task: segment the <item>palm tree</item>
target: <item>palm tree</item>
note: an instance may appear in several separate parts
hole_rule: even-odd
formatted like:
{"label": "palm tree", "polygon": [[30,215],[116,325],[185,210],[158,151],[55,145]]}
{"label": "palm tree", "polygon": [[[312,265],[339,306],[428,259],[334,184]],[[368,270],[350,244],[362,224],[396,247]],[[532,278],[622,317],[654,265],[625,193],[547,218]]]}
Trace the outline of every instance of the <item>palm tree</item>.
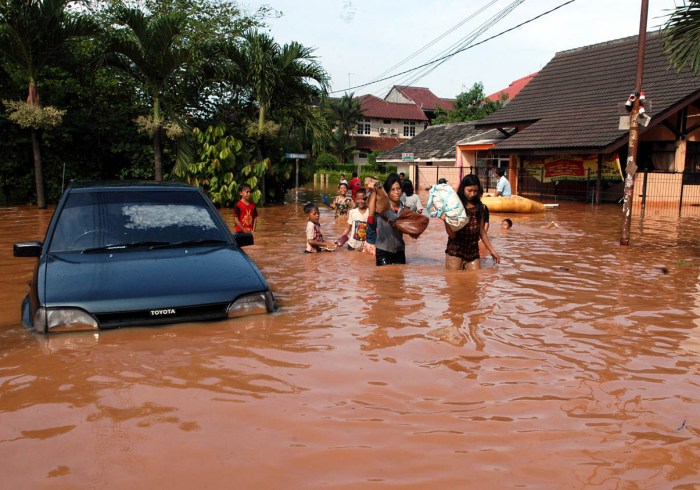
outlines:
{"label": "palm tree", "polygon": [[335,153],[339,158],[342,164],[352,159],[352,154],[355,148],[355,143],[351,135],[356,132],[358,121],[363,118],[362,101],[354,96],[353,92],[349,94],[344,94],[340,99],[329,99],[325,112],[331,126],[335,128],[332,140],[332,146]]}
{"label": "palm tree", "polygon": [[269,111],[277,109],[281,111],[300,102],[310,104],[314,96],[319,97],[328,90],[328,76],[313,55],[313,51],[294,41],[281,47],[269,35],[253,30],[244,32],[242,44],[231,50],[231,58],[238,69],[238,81],[248,93],[250,98],[257,106],[258,114],[255,135],[259,142],[271,131],[267,126]]}
{"label": "palm tree", "polygon": [[[265,157],[263,149],[265,137],[277,137],[282,123],[291,121],[293,125],[305,127],[305,131],[317,132],[323,130],[323,125],[319,125],[315,113],[307,108],[316,99],[321,98],[327,92],[329,80],[326,72],[316,60],[312,50],[295,41],[281,46],[271,37],[254,29],[250,29],[243,33],[241,44],[229,48],[228,55],[234,66],[232,82],[243,90],[244,96],[257,110],[257,122],[249,127],[247,132],[255,141],[258,161],[263,162]],[[266,198],[265,179],[262,180],[263,204]]]}
{"label": "palm tree", "polygon": [[137,9],[119,8],[116,17],[118,22],[127,29],[116,30],[112,35],[109,50],[115,54],[110,63],[121,68],[143,84],[152,102],[152,114],[150,120],[142,121],[143,126],[152,134],[155,165],[155,180],[162,181],[163,175],[162,138],[165,118],[162,113],[162,102],[161,98],[166,87],[173,82],[177,71],[185,67],[193,61],[196,49],[194,45],[181,42],[187,21],[185,14],[178,12],[171,12],[149,15]]}
{"label": "palm tree", "polygon": [[37,200],[38,207],[43,209],[47,206],[44,188],[44,181],[38,129],[51,127],[60,124],[63,112],[50,107],[41,107],[38,85],[43,69],[59,58],[69,40],[96,34],[99,28],[92,20],[67,9],[68,5],[75,2],[68,0],[0,0],[0,51],[8,62],[15,66],[26,78],[28,85],[28,93],[26,104],[6,103],[11,113],[11,118],[23,127],[31,128]]}
{"label": "palm tree", "polygon": [[327,116],[332,124],[335,128],[340,128],[348,135],[354,132],[360,119],[364,117],[361,100],[354,97],[354,93],[346,94],[338,99],[329,99],[326,109]]}
{"label": "palm tree", "polygon": [[663,29],[664,45],[666,50],[669,55],[671,64],[679,71],[688,63],[692,71],[697,72],[700,67],[700,0],[690,0],[689,2],[677,7],[666,22]]}

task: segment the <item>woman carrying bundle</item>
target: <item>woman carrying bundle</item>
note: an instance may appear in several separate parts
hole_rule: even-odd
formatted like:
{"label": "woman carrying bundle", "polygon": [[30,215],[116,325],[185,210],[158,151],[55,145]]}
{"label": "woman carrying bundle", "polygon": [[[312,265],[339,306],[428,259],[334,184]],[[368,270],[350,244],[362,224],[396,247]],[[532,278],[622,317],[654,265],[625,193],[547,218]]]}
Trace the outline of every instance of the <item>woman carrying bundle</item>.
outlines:
{"label": "woman carrying bundle", "polygon": [[500,263],[500,257],[493,247],[488,237],[485,217],[489,210],[481,201],[483,189],[477,175],[469,174],[464,177],[460,183],[457,193],[466,211],[469,221],[465,226],[456,231],[445,221],[445,229],[448,236],[445,265],[447,269],[456,270],[470,269],[480,269],[479,238],[481,239],[496,263]]}

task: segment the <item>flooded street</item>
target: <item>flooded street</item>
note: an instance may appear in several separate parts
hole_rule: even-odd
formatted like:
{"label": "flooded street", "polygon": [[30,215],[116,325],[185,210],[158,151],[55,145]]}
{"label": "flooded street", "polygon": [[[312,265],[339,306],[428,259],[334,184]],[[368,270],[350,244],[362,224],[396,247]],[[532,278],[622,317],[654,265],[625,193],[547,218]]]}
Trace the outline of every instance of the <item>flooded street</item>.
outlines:
{"label": "flooded street", "polygon": [[[245,249],[263,271],[281,307],[278,313],[219,322],[45,336],[28,333],[20,323],[20,307],[35,260],[11,257],[14,241],[42,240],[52,212],[31,207],[0,208],[0,464],[3,488],[528,488],[681,489],[700,488],[700,219],[648,213],[643,220],[633,219],[630,247],[620,247],[621,205],[595,206],[565,202],[541,215],[491,214],[490,240],[503,259],[499,266],[486,257],[479,272],[444,271],[445,230],[437,219],[417,241],[407,239],[407,265],[377,268],[369,255],[344,251],[304,255],[304,202],[319,195],[302,191],[298,203],[262,208],[255,245]],[[325,236],[336,240],[346,224],[321,208],[321,224]],[[500,220],[513,218],[513,230],[501,231]],[[230,228],[234,228],[231,210],[222,210]],[[539,227],[556,220],[557,230]]]}

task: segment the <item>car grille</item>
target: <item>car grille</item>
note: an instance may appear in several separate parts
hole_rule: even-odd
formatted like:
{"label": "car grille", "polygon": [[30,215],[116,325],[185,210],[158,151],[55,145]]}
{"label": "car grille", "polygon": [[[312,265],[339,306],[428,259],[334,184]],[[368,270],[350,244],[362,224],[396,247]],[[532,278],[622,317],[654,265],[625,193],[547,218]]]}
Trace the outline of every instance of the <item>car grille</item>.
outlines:
{"label": "car grille", "polygon": [[228,303],[219,303],[210,305],[172,308],[176,313],[163,313],[153,316],[152,311],[164,312],[171,309],[170,308],[99,314],[95,315],[99,323],[100,329],[106,329],[130,326],[168,324],[184,322],[215,320],[226,318],[227,314]]}

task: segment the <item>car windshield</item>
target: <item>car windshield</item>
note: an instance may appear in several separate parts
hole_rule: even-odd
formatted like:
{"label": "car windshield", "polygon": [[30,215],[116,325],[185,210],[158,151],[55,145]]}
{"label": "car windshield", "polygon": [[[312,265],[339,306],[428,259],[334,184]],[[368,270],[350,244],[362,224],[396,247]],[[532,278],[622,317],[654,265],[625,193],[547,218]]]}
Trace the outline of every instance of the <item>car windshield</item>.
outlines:
{"label": "car windshield", "polygon": [[228,236],[219,226],[204,198],[198,192],[174,190],[160,191],[111,191],[74,192],[69,195],[65,205],[57,219],[56,226],[49,245],[49,252],[81,251],[106,247],[120,246],[124,249],[161,246],[181,242],[204,243],[228,242]]}

